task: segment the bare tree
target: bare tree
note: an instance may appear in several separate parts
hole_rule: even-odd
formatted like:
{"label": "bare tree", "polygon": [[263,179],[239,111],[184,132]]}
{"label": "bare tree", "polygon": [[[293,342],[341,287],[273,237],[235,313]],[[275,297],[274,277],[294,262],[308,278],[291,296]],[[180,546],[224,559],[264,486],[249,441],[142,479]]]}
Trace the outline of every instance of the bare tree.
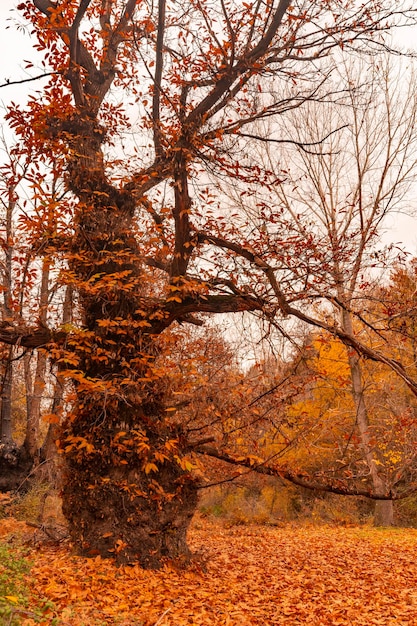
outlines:
{"label": "bare tree", "polygon": [[[278,154],[270,147],[268,153],[269,164],[275,171],[282,169],[289,173],[275,189],[275,205],[282,210],[276,226],[268,227],[272,249],[279,253],[279,238],[274,242],[274,236],[283,226],[293,239],[298,253],[287,257],[295,297],[305,302],[310,310],[319,307],[327,329],[333,331],[332,326],[352,337],[371,339],[373,334],[369,300],[375,293],[367,283],[376,280],[387,266],[390,250],[381,240],[389,218],[408,206],[406,194],[415,177],[417,169],[416,147],[417,143],[416,123],[417,105],[414,73],[389,59],[379,57],[369,62],[341,62],[336,83],[340,85],[340,97],[338,103],[312,103],[292,117],[285,131],[299,144]],[[362,369],[364,356],[347,346],[355,414],[353,418],[360,436],[362,451],[375,492],[386,493],[393,487],[386,484],[371,442],[369,413]],[[392,500],[376,501],[375,524],[388,525],[393,523]],[[308,240],[309,246],[298,245]],[[363,321],[367,316],[368,326]]]}

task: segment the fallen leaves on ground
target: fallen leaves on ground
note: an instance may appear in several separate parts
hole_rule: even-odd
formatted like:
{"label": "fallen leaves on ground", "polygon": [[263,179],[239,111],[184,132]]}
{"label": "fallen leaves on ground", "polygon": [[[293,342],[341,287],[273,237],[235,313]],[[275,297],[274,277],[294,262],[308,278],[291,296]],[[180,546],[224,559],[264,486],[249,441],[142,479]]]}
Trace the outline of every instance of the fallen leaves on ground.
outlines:
{"label": "fallen leaves on ground", "polygon": [[[226,527],[219,522],[196,518],[190,533],[190,544],[197,557],[193,565],[184,571],[168,566],[157,572],[143,570],[137,566],[116,568],[110,560],[88,559],[72,556],[67,547],[54,548],[45,546],[33,551],[33,565],[28,582],[32,607],[39,610],[44,604],[47,617],[41,624],[80,626],[84,625],[157,626],[206,625],[215,626],[278,625],[289,626],[303,624],[313,626],[364,625],[417,625],[417,531],[409,529],[391,529],[316,527],[292,527],[275,528],[258,526]],[[37,623],[29,618],[21,622],[25,626]]]}

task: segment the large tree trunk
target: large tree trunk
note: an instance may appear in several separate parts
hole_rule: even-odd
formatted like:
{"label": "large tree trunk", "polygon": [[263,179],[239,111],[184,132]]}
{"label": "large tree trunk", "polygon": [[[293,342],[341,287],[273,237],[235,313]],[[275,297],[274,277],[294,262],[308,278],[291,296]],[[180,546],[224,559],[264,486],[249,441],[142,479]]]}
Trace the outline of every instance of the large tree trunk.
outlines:
{"label": "large tree trunk", "polygon": [[157,336],[152,333],[152,324],[162,313],[155,309],[152,291],[156,285],[148,282],[141,255],[133,234],[135,201],[129,194],[115,189],[106,183],[98,143],[94,147],[95,133],[91,133],[76,148],[77,156],[69,175],[71,189],[80,199],[73,253],[69,260],[72,274],[76,278],[85,326],[69,338],[64,362],[72,366],[68,373],[76,388],[76,399],[71,413],[65,420],[60,441],[65,463],[63,482],[63,511],[68,521],[71,537],[79,552],[85,555],[115,556],[118,562],[138,562],[145,567],[158,567],[164,558],[187,558],[186,533],[197,503],[197,486],[184,461],[187,446],[186,438],[179,425],[171,422],[164,401],[166,371],[158,365],[159,349]]}
{"label": "large tree trunk", "polygon": [[79,554],[88,555],[115,556],[118,562],[138,562],[145,567],[159,567],[164,557],[174,558],[187,557],[186,533],[197,503],[197,485],[181,462],[186,446],[185,438],[180,428],[167,422],[160,381],[155,379],[153,341],[135,328],[135,318],[126,311],[107,331],[98,324],[103,321],[103,299],[85,306],[88,328],[92,333],[87,341],[85,332],[74,338],[73,348],[79,359],[76,372],[83,372],[76,378],[77,397],[73,410],[64,423],[60,442],[65,462],[63,481],[63,511],[69,523],[70,534]]}
{"label": "large tree trunk", "polygon": [[[115,557],[118,563],[139,562],[143,567],[160,568],[164,558],[185,559],[188,555],[186,533],[197,503],[197,493],[194,484],[174,461],[169,460],[155,473],[145,474],[143,463],[143,457],[132,449],[130,453],[124,454],[117,451],[117,446],[111,444],[115,439],[106,427],[109,444],[107,450],[101,441],[100,448],[91,454],[67,456],[67,464],[64,478],[63,501],[63,512],[69,522],[70,532],[79,553],[88,556]],[[142,437],[132,432],[117,440],[121,443],[127,441],[143,442]],[[164,446],[164,438],[159,434],[159,441],[148,439],[152,446]]]}

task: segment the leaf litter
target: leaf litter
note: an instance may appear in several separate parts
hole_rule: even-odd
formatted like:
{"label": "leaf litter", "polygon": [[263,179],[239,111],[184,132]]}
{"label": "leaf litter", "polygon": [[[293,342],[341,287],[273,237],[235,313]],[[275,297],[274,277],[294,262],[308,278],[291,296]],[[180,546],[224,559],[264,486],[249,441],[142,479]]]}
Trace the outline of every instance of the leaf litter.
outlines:
{"label": "leaf litter", "polygon": [[[167,564],[159,571],[144,570],[137,566],[116,567],[111,560],[82,558],[72,555],[68,546],[39,546],[31,550],[32,568],[26,582],[30,596],[30,606],[46,616],[40,621],[29,617],[22,619],[22,626],[40,624],[82,626],[180,626],[184,625],[237,626],[257,625],[362,626],[417,626],[417,529],[375,529],[367,527],[297,526],[288,525],[281,528],[261,526],[242,526],[228,527],[220,522],[196,516],[189,534],[189,543],[196,557],[188,568],[182,569]],[[0,520],[0,536],[2,526],[7,520]]]}

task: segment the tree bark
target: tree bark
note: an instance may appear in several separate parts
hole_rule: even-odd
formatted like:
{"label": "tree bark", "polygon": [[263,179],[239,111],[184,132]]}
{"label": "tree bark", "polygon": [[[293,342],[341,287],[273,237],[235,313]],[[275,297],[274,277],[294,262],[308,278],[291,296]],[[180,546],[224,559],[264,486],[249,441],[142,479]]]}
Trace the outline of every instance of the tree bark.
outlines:
{"label": "tree bark", "polygon": [[[12,298],[12,259],[14,250],[13,237],[13,214],[16,204],[14,197],[15,188],[12,184],[8,189],[9,199],[6,208],[6,240],[3,276],[3,317],[6,321],[12,317],[11,296]],[[13,443],[12,404],[13,366],[13,357],[14,349],[10,346],[8,356],[4,363],[4,370],[1,388],[1,442],[7,445]]]}
{"label": "tree bark", "polygon": [[76,388],[76,400],[71,413],[64,422],[60,442],[65,464],[63,475],[63,511],[69,523],[70,534],[78,552],[84,555],[114,556],[119,563],[139,562],[143,567],[159,567],[165,558],[187,558],[186,532],[197,504],[197,485],[182,460],[186,451],[186,436],[181,427],[170,422],[164,404],[164,388],[166,372],[158,370],[158,336],[149,334],[153,316],[160,316],[147,292],[154,287],[148,284],[136,241],[132,235],[135,203],[131,195],[108,185],[104,177],[101,154],[93,131],[83,137],[81,127],[75,137],[77,155],[70,165],[70,184],[80,201],[73,252],[69,259],[71,269],[77,277],[77,285],[85,326],[68,337],[65,361],[72,364],[67,373]]}
{"label": "tree bark", "polygon": [[394,525],[394,506],[392,500],[379,500],[375,502],[374,519],[374,526],[379,527],[388,527]]}
{"label": "tree bark", "polygon": [[[52,404],[49,411],[53,418],[49,425],[46,435],[41,447],[40,453],[40,457],[42,464],[38,471],[43,476],[53,485],[57,486],[60,481],[61,469],[59,462],[60,458],[57,451],[56,442],[59,437],[61,416],[64,399],[64,382],[59,374],[62,369],[62,365],[57,365],[57,374],[54,388]],[[62,321],[63,325],[70,324],[72,320],[72,310],[73,306],[72,301],[73,293],[73,289],[71,285],[67,285],[63,304]]]}
{"label": "tree bark", "polygon": [[[40,348],[36,355],[36,364],[33,385],[30,367],[30,356],[25,361],[25,371],[28,414],[27,415],[27,425],[24,446],[27,452],[35,461],[39,459],[39,430],[41,415],[41,408],[43,393],[45,386],[45,380],[47,361],[47,353]],[[49,292],[49,285],[50,263],[45,257],[42,263],[42,269],[39,304],[39,320],[42,326],[46,328]]]}
{"label": "tree bark", "polygon": [[[351,375],[352,394],[356,412],[356,418],[361,444],[363,455],[368,467],[375,493],[385,494],[389,491],[385,482],[379,473],[374,453],[371,445],[369,429],[370,425],[365,399],[364,388],[359,355],[352,351],[348,351],[348,359]],[[389,526],[393,525],[394,520],[392,500],[381,500],[376,502],[374,514],[374,526]],[[353,335],[353,325],[350,313],[347,311],[343,311],[342,316],[344,330]]]}
{"label": "tree bark", "polygon": [[1,391],[1,442],[5,444],[13,443],[12,403],[13,367],[11,357],[13,353],[13,349],[10,347],[8,359],[4,362],[4,370]]}

